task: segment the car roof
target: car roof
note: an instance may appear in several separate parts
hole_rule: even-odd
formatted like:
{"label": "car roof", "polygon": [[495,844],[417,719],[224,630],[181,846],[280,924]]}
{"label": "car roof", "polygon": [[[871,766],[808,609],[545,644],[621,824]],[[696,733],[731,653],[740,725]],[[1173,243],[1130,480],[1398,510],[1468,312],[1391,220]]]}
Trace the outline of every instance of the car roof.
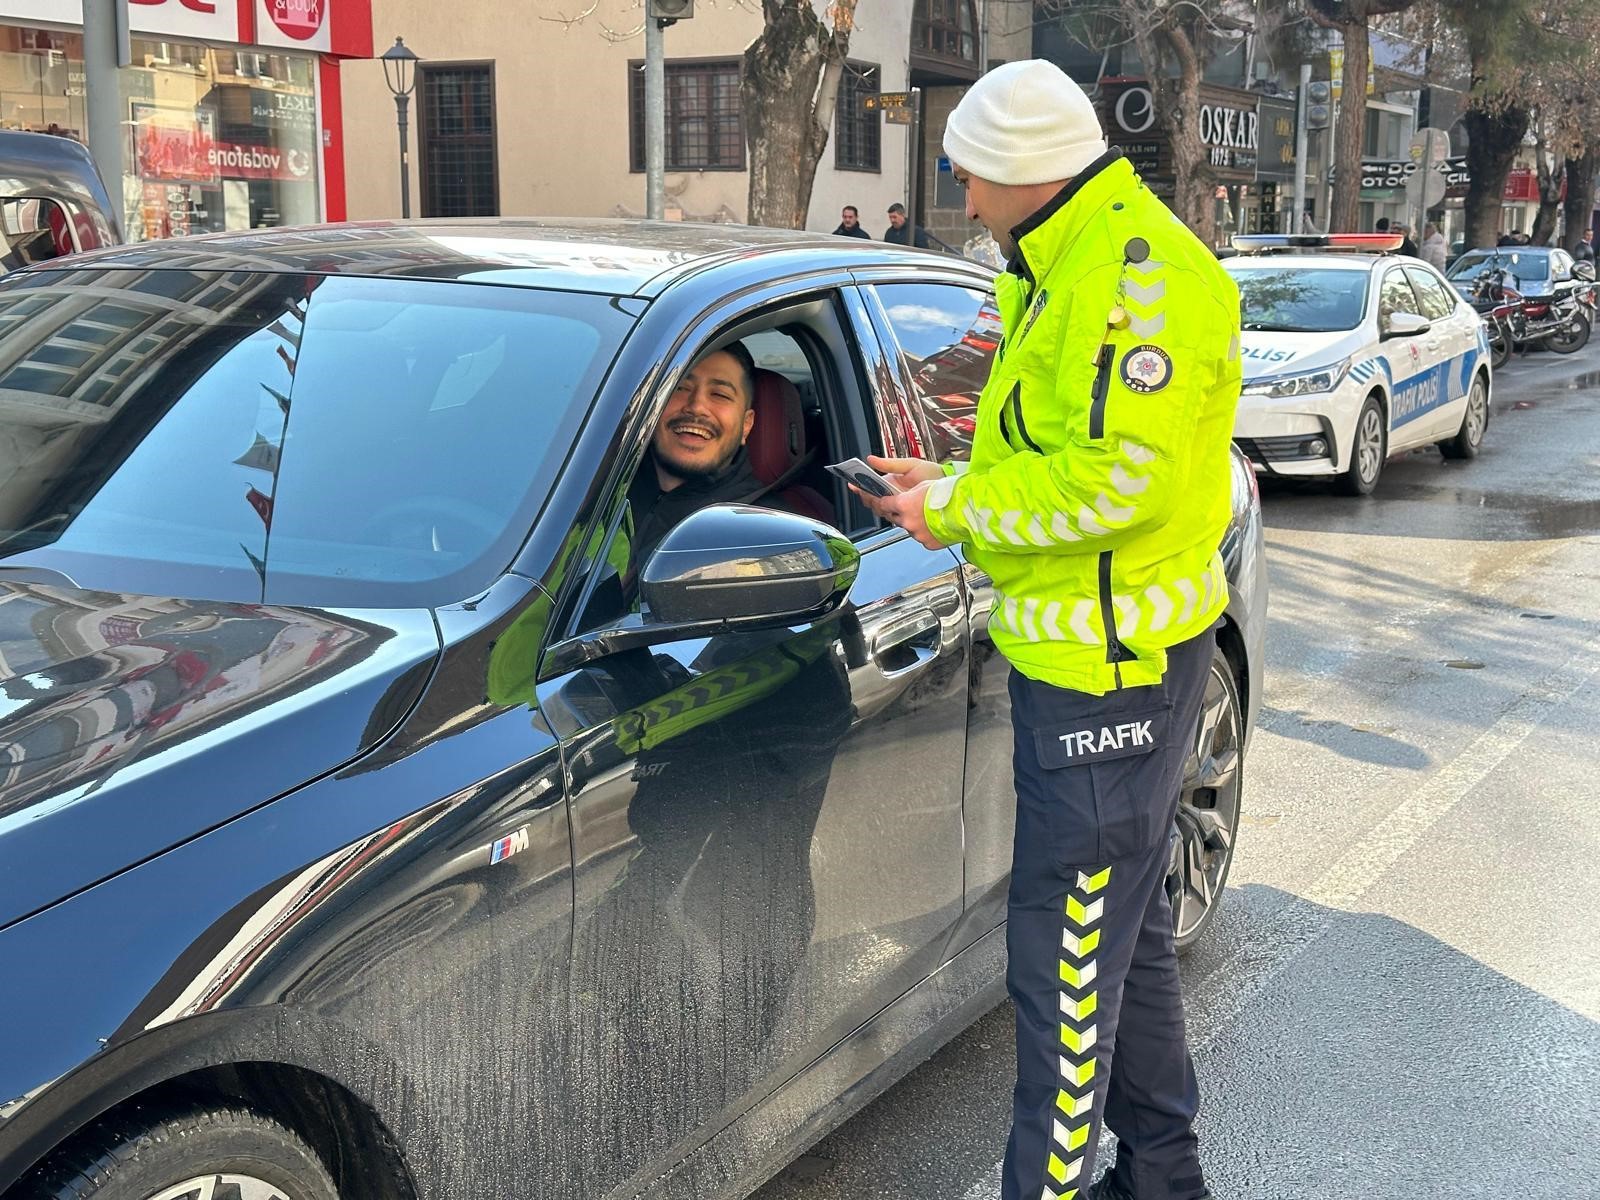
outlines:
{"label": "car roof", "polygon": [[405,222],[374,221],[211,234],[128,245],[77,257],[71,265],[131,269],[240,270],[473,281],[622,296],[655,295],[684,275],[756,255],[783,251],[809,268],[856,267],[953,260],[948,256],[862,239],[749,226],[608,219],[444,219]]}

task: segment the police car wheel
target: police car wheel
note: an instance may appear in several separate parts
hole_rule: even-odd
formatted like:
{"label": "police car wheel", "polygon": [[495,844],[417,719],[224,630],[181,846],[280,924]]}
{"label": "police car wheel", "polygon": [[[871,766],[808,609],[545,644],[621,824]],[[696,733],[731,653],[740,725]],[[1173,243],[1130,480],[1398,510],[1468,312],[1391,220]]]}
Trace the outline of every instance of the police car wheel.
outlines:
{"label": "police car wheel", "polygon": [[1488,420],[1488,405],[1487,394],[1482,377],[1476,376],[1469,392],[1461,427],[1453,438],[1440,442],[1439,447],[1445,459],[1466,460],[1478,457]]}
{"label": "police car wheel", "polygon": [[1173,911],[1175,942],[1180,953],[1190,948],[1203,936],[1216,914],[1231,864],[1239,820],[1242,785],[1244,715],[1231,663],[1220,648],[1215,652],[1207,681],[1195,745],[1187,763],[1177,819],[1174,861],[1166,884]]}
{"label": "police car wheel", "polygon": [[297,1135],[275,1120],[253,1110],[231,1107],[185,1107],[174,1109],[131,1109],[99,1123],[39,1169],[30,1184],[25,1184],[19,1200],[336,1200],[339,1194],[320,1158]]}
{"label": "police car wheel", "polygon": [[1376,396],[1368,396],[1355,422],[1350,464],[1347,469],[1338,479],[1337,487],[1345,494],[1355,496],[1369,495],[1375,488],[1387,457],[1387,435],[1382,408]]}

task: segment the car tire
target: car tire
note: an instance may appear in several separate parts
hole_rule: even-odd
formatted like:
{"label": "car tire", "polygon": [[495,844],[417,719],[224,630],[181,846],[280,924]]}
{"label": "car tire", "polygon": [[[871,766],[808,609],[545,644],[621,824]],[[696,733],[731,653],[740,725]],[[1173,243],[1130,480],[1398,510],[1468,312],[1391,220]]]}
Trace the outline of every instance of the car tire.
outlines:
{"label": "car tire", "polygon": [[1468,460],[1478,457],[1489,417],[1488,394],[1482,375],[1475,375],[1467,397],[1466,411],[1463,416],[1462,424],[1455,437],[1437,443],[1445,459]]}
{"label": "car tire", "polygon": [[256,1200],[338,1200],[338,1192],[323,1162],[297,1135],[276,1120],[249,1109],[227,1106],[133,1111],[101,1123],[38,1169],[31,1190],[23,1190],[23,1200]]}
{"label": "car tire", "polygon": [[1336,486],[1344,495],[1363,496],[1370,494],[1376,486],[1387,457],[1387,431],[1382,407],[1376,394],[1367,396],[1354,425],[1350,465],[1338,478]]}
{"label": "car tire", "polygon": [[1175,944],[1181,954],[1200,941],[1215,918],[1233,856],[1241,808],[1245,716],[1232,664],[1219,645],[1214,654],[1201,707],[1201,720],[1187,762],[1174,835],[1172,858],[1166,885],[1173,916]]}

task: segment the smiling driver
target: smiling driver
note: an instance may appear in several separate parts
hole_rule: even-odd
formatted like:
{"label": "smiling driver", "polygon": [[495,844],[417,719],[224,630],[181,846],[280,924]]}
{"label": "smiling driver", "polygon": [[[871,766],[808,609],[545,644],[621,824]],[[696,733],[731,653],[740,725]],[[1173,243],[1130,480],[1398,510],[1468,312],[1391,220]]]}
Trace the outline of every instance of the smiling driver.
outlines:
{"label": "smiling driver", "polygon": [[764,490],[749,461],[744,445],[754,426],[754,362],[748,350],[738,341],[702,356],[685,373],[665,407],[652,440],[648,461],[638,472],[629,494],[634,526],[633,550],[636,562],[642,562],[676,524],[699,509],[718,502],[749,502]]}

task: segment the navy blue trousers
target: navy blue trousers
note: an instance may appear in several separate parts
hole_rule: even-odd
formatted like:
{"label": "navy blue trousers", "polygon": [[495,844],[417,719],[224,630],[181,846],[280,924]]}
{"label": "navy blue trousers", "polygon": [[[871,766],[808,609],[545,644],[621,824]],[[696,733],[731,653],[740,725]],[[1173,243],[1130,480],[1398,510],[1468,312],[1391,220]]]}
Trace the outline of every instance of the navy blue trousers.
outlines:
{"label": "navy blue trousers", "polygon": [[1206,1195],[1193,1127],[1200,1097],[1186,1041],[1171,910],[1164,885],[1169,859],[1169,839],[1216,642],[1210,631],[1170,650],[1168,670],[1160,684],[1092,696],[1027,679],[1013,671],[1010,682],[1015,737],[1014,766],[1018,806],[1008,913],[1008,986],[1017,1015],[1017,1078],[1012,1126],[1003,1167],[1002,1200],[1071,1200],[1090,1186],[1102,1119],[1118,1137],[1117,1180],[1138,1200],[1198,1200]]}

